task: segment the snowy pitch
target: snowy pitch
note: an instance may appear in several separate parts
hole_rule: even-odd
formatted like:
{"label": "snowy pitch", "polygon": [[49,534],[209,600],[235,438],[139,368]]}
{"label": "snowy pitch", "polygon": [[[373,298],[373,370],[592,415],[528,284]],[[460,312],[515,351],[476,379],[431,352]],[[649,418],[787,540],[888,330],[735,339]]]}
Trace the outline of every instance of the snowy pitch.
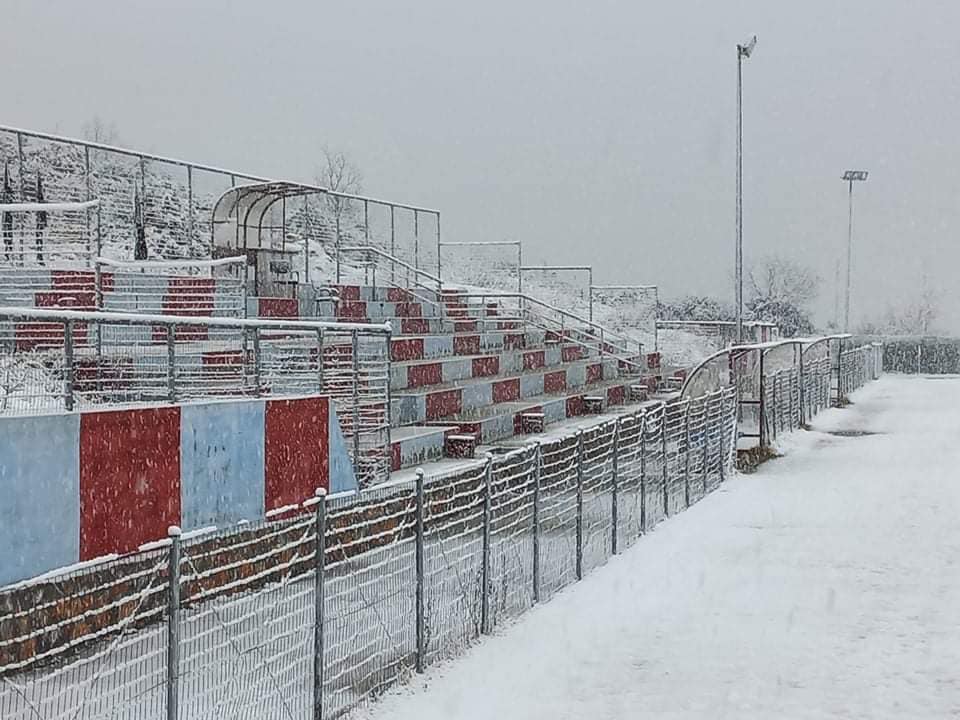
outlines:
{"label": "snowy pitch", "polygon": [[[397,689],[360,716],[385,719],[510,718],[896,718],[954,717],[960,710],[960,378],[887,377],[853,394],[854,406],[825,412],[814,424],[815,432],[796,432],[781,445],[787,456],[764,465],[755,475],[734,477],[723,489],[670,520],[584,580],[477,645],[458,661],[433,667],[411,685]],[[844,437],[844,431],[877,433]]]}

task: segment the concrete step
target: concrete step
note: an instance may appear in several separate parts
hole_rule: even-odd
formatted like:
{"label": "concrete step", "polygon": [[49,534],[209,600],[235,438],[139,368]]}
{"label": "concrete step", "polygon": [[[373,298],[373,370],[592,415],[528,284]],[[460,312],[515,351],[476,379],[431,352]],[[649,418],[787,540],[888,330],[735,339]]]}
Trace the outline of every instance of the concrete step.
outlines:
{"label": "concrete step", "polygon": [[618,375],[615,359],[597,359],[578,360],[557,368],[541,368],[504,377],[470,379],[451,384],[438,385],[416,392],[395,393],[391,399],[393,425],[421,424],[484,409],[495,404],[525,400],[552,393],[560,393],[580,388],[604,380],[616,379]]}
{"label": "concrete step", "polygon": [[565,364],[593,357],[597,353],[577,345],[567,344],[556,344],[537,349],[502,349],[485,354],[467,355],[426,360],[393,362],[391,369],[391,389],[396,392],[477,378],[494,377],[541,369],[560,370]]}

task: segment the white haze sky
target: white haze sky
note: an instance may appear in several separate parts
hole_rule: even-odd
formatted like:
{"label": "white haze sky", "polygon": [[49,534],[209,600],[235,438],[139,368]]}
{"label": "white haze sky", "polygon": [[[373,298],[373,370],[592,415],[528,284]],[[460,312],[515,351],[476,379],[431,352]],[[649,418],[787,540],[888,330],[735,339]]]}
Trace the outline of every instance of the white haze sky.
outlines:
{"label": "white haze sky", "polygon": [[854,320],[911,297],[925,269],[943,295],[941,329],[960,331],[960,293],[951,283],[960,254],[953,232],[960,218],[960,2],[824,1],[691,2],[431,1],[299,2],[150,0],[74,1],[0,0],[0,123],[73,135],[95,114],[116,123],[124,144],[163,154],[275,177],[311,178],[324,144],[348,153],[364,173],[366,193],[441,209],[445,239],[467,241],[520,239],[531,262],[594,263],[597,283],[659,283],[662,298],[692,292],[733,297],[736,43],[758,33],[756,54],[744,64],[744,243],[747,259],[782,251],[815,267],[823,279],[819,318],[833,314],[835,265],[846,243],[847,193],[840,176],[845,168],[868,168],[870,181],[855,188]]}

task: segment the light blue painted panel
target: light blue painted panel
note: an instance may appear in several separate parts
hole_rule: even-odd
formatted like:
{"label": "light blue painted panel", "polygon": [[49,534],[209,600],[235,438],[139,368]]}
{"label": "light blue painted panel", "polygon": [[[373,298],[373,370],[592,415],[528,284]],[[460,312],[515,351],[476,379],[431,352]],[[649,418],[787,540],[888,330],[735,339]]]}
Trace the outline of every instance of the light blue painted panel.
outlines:
{"label": "light blue painted panel", "polygon": [[329,413],[329,433],[328,437],[329,449],[329,493],[357,491],[358,486],[352,463],[348,454],[345,440],[339,424],[333,404],[331,399]]}
{"label": "light blue painted panel", "polygon": [[79,413],[30,417],[0,418],[0,546],[0,585],[16,582],[79,561]]}
{"label": "light blue painted panel", "polygon": [[264,517],[264,401],[238,401],[183,405],[181,412],[181,488],[182,522],[185,530],[213,525],[227,525],[242,520],[256,520]]}

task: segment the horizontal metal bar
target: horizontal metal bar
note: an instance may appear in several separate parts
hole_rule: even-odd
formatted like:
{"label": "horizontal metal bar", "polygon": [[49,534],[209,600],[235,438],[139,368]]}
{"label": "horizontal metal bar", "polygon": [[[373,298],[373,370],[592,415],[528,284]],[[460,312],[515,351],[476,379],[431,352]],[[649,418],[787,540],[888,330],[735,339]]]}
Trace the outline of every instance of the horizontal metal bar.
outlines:
{"label": "horizontal metal bar", "polygon": [[485,241],[483,242],[441,242],[437,244],[440,246],[510,246],[514,245],[518,246],[522,245],[520,241]]}
{"label": "horizontal metal bar", "polygon": [[0,203],[0,212],[8,212],[12,213],[25,212],[46,212],[51,213],[81,211],[92,209],[100,205],[100,199],[94,199],[89,201],[75,202],[34,202],[12,203]]}
{"label": "horizontal metal bar", "polygon": [[540,265],[538,266],[521,266],[519,269],[523,271],[592,271],[592,266],[564,265]]}
{"label": "horizontal metal bar", "polygon": [[[282,182],[276,180],[255,175],[226,169],[133,150],[116,146],[23,129],[0,124],[0,132],[18,133],[24,136],[110,152],[132,157],[184,167],[202,171],[234,176],[234,177],[255,182]],[[409,204],[393,202],[370,197],[339,192],[307,183],[290,183],[318,192],[344,198],[363,201],[430,214],[439,215],[439,210],[420,207]]]}
{"label": "horizontal metal bar", "polygon": [[591,290],[657,290],[659,286],[655,285],[591,285]]}
{"label": "horizontal metal bar", "polygon": [[0,317],[11,319],[63,322],[69,321],[94,322],[107,324],[136,326],[143,325],[181,325],[238,328],[261,328],[283,330],[313,330],[322,329],[343,332],[358,331],[368,334],[386,334],[392,331],[389,323],[378,324],[370,323],[340,323],[320,321],[292,321],[265,319],[230,318],[165,315],[133,314],[91,311],[50,310],[38,308],[0,306]]}

